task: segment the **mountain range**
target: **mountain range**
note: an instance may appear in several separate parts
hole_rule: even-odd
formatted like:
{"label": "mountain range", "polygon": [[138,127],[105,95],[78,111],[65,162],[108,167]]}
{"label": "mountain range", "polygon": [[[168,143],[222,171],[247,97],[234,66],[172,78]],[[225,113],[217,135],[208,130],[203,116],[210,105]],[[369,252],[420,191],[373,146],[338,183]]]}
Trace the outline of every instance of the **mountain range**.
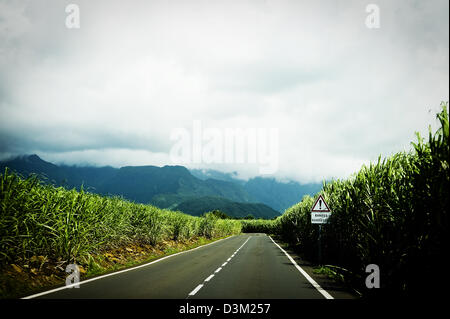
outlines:
{"label": "mountain range", "polygon": [[128,166],[119,168],[107,167],[85,167],[58,165],[42,160],[38,155],[24,155],[0,162],[1,173],[8,167],[25,177],[31,174],[36,174],[46,182],[59,186],[78,189],[82,186],[87,191],[104,195],[118,195],[135,202],[152,204],[159,207],[182,211],[192,215],[200,215],[205,212],[218,209],[230,216],[239,218],[251,215],[257,218],[272,218],[277,216],[287,208],[300,201],[305,194],[313,194],[320,190],[321,184],[312,184],[302,185],[296,182],[282,183],[272,178],[265,178],[257,177],[247,181],[237,178],[237,173],[225,173],[213,170],[190,170],[182,166]]}
{"label": "mountain range", "polygon": [[254,201],[263,203],[282,213],[284,210],[301,201],[302,197],[306,195],[313,195],[320,191],[322,184],[318,183],[301,184],[294,181],[282,182],[278,181],[274,178],[260,177],[251,178],[247,181],[238,178],[236,172],[228,173],[219,172],[214,170],[194,169],[190,172],[197,178],[205,180],[212,178],[235,183],[242,186],[244,190]]}

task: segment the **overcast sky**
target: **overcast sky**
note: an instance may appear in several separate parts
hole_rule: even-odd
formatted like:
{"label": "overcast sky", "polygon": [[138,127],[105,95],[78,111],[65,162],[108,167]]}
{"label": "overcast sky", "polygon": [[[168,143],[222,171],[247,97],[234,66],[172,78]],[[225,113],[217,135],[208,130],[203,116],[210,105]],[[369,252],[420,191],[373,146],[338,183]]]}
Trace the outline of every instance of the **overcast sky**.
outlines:
{"label": "overcast sky", "polygon": [[[305,182],[320,181],[325,178],[345,178],[380,155],[387,156],[402,150],[409,150],[416,130],[426,134],[429,123],[436,127],[435,115],[441,101],[449,101],[449,0],[411,1],[404,0],[390,1],[279,1],[224,1],[0,1],[0,157],[36,153],[44,159],[55,163],[122,166],[129,165],[171,165],[170,151],[175,142],[169,138],[176,128],[192,129],[194,121],[200,121],[204,128],[278,128],[278,169],[272,176]],[[227,171],[236,170],[243,178],[258,174],[254,164],[196,164],[191,167],[208,167]],[[65,8],[72,2],[80,8],[80,28],[67,28]],[[370,3],[376,4],[380,10],[380,28],[368,28],[366,6]]]}

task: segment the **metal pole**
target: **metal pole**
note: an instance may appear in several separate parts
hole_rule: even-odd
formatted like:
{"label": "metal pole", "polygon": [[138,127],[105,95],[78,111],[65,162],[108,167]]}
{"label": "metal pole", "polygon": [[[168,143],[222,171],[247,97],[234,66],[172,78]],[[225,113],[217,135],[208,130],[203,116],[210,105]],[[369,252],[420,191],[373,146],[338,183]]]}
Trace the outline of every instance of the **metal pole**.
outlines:
{"label": "metal pole", "polygon": [[319,228],[318,243],[318,262],[320,266],[322,263],[322,258],[321,235],[321,230],[322,226],[323,225],[319,224]]}

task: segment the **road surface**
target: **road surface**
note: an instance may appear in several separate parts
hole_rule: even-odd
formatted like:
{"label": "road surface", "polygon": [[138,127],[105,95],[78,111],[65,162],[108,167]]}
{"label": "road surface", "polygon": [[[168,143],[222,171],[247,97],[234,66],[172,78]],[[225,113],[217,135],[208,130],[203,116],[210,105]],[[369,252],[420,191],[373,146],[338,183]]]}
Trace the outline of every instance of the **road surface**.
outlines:
{"label": "road surface", "polygon": [[332,294],[321,287],[299,267],[294,264],[286,253],[268,236],[264,234],[243,234],[215,242],[211,244],[164,259],[136,269],[131,269],[105,277],[92,280],[81,281],[79,288],[62,289],[32,297],[35,298],[146,298],[169,299],[216,299],[296,299],[301,298],[316,299],[332,298]]}

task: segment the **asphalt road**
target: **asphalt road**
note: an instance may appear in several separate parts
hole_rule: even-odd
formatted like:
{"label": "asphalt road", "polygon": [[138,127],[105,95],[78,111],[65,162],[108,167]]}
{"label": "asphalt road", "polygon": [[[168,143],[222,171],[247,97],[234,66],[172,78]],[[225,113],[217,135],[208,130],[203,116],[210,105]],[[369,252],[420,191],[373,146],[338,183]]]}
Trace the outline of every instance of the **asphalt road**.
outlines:
{"label": "asphalt road", "polygon": [[266,234],[243,234],[238,236],[231,237],[194,250],[179,254],[137,269],[133,269],[88,282],[81,282],[79,288],[63,289],[39,296],[36,298],[127,298],[192,299],[196,298],[211,299],[217,298],[224,299],[296,299],[300,298],[315,299],[323,299],[329,292],[319,293],[320,287],[315,287],[291,261],[287,255]]}

